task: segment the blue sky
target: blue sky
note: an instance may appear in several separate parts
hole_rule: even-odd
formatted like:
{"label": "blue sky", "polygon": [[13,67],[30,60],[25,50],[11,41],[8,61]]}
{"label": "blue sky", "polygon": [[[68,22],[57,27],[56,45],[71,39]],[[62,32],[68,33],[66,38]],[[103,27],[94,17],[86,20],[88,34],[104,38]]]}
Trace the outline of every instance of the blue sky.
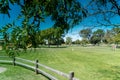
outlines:
{"label": "blue sky", "polygon": [[[74,26],[74,28],[70,29],[66,35],[65,34],[65,39],[67,37],[71,37],[73,40],[74,41],[77,39],[81,39],[81,37],[79,35],[79,31],[82,29],[89,27],[93,27],[93,26],[98,24],[95,23],[96,21],[94,17],[90,17],[86,19],[78,25]],[[21,25],[21,20],[16,20],[16,18],[20,12],[20,7],[18,5],[14,4],[15,5],[10,5],[11,10],[10,11],[10,16],[11,16],[9,19],[8,15],[2,14],[0,14],[0,27],[2,27],[6,25],[8,23],[10,23],[14,21],[17,22],[14,24],[19,25]],[[49,17],[45,19],[45,22],[41,23],[41,25],[40,29],[46,29],[53,26],[54,22],[52,21],[51,21],[50,17]],[[112,21],[114,23],[120,23],[120,17],[117,16],[113,18]],[[82,0],[79,0],[84,3],[82,3],[83,5],[86,4],[86,1]],[[100,27],[98,27],[103,29],[106,27],[102,26]],[[111,26],[110,26],[105,29],[109,28],[107,29],[110,29]]]}
{"label": "blue sky", "polygon": [[[20,7],[18,5],[14,4],[15,5],[10,5],[11,10],[9,11],[10,13],[10,19],[7,14],[0,14],[0,27],[2,27],[8,23],[10,23],[16,20],[16,18],[20,12]],[[18,20],[16,24],[19,25],[20,25],[19,22]]]}
{"label": "blue sky", "polygon": [[[20,6],[19,6],[16,4],[12,5],[10,5],[11,10],[9,11],[10,13],[10,19],[7,14],[0,14],[0,27],[2,27],[8,23],[10,23],[14,21],[15,21],[16,26],[17,25],[21,25],[21,20],[19,19],[20,20],[16,19],[20,12],[20,8],[21,10]],[[49,19],[51,18],[49,17],[45,19],[45,22],[42,22],[41,25],[41,29],[47,29],[49,27],[53,27],[51,26],[55,23]]]}

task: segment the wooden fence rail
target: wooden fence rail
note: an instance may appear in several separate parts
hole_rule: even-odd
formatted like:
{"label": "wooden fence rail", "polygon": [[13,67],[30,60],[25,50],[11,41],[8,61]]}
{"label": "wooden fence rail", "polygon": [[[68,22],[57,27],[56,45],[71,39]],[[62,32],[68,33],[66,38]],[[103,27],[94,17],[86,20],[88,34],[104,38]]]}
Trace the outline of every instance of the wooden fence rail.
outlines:
{"label": "wooden fence rail", "polygon": [[[62,72],[49,67],[45,65],[39,63],[38,60],[34,61],[29,60],[17,57],[14,57],[16,58],[12,58],[11,60],[5,60],[7,59],[3,60],[0,60],[0,63],[6,63],[13,64],[15,66],[16,65],[24,67],[28,69],[30,69],[36,72],[36,74],[41,74],[48,78],[48,79],[53,80],[58,80],[58,79],[51,75],[40,69],[39,70],[39,66],[51,71],[55,73],[68,79],[69,80],[80,80],[74,77],[74,72],[71,72],[68,74]],[[9,58],[11,57],[4,56],[0,56],[0,58]],[[31,63],[35,65],[35,66],[27,64],[28,63]],[[26,63],[22,63],[24,62],[28,62]]]}

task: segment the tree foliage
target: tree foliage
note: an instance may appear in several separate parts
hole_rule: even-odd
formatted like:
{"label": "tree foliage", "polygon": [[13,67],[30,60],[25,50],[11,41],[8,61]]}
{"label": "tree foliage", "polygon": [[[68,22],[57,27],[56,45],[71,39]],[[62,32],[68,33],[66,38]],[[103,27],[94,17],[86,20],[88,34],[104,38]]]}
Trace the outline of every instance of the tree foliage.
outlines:
{"label": "tree foliage", "polygon": [[66,37],[66,44],[71,45],[72,43],[72,38],[70,37]]}
{"label": "tree foliage", "polygon": [[90,28],[86,28],[86,29],[81,30],[79,33],[80,36],[85,39],[89,40],[91,36],[92,30]]}
{"label": "tree foliage", "polygon": [[[12,39],[17,39],[13,42],[18,45],[19,44],[24,46],[24,48],[28,48],[27,47],[30,43],[35,48],[37,47],[40,40],[43,41],[42,37],[43,38],[46,38],[46,36],[49,40],[53,39],[57,41],[59,41],[60,36],[66,31],[66,32],[71,28],[78,24],[85,18],[89,16],[97,16],[98,20],[97,18],[99,24],[105,25],[106,23],[111,24],[110,18],[115,15],[119,16],[120,14],[120,7],[119,0],[88,0],[86,4],[82,4],[83,2],[79,0],[1,0],[0,3],[0,13],[5,14],[6,14],[10,17],[10,7],[11,3],[12,5],[16,4],[20,6],[21,11],[18,17],[20,19],[22,19],[22,25],[18,27],[14,26],[17,28],[12,28],[13,30],[12,35],[8,35],[5,30],[4,33],[4,37],[7,43],[8,41],[8,37]],[[53,34],[51,31],[51,29],[48,33],[48,34],[52,34],[52,38],[51,35],[42,36],[38,37],[40,34],[40,27],[41,27],[40,23],[45,21],[44,20],[48,17],[51,17],[51,20],[54,21],[54,27],[57,28]],[[91,31],[89,29],[88,32],[83,31],[84,35],[81,36],[86,37],[87,37],[87,39],[91,38],[89,36]],[[101,18],[105,20],[107,22],[104,24],[99,21],[104,21],[99,19],[101,19]],[[101,40],[101,38],[103,34],[99,35],[100,38]],[[94,35],[93,39],[95,38],[96,40],[96,36]],[[18,30],[18,32],[16,31],[14,30]],[[44,35],[45,34],[41,33],[42,34]],[[98,17],[102,16],[99,18]],[[7,24],[6,26],[8,26]],[[58,33],[60,34],[57,34]]]}
{"label": "tree foliage", "polygon": [[103,42],[104,37],[105,33],[102,29],[96,29],[98,30],[94,31],[92,36],[90,40],[90,42],[94,44],[98,44],[102,42]]}
{"label": "tree foliage", "polygon": [[51,43],[53,45],[57,45],[57,46],[61,44],[62,44],[63,40],[62,42],[62,34],[63,34],[61,30],[63,30],[59,27],[55,28],[54,27],[50,28],[49,28],[45,30],[43,30],[38,33],[40,33],[39,37],[40,39],[39,43],[41,40],[41,43],[44,43],[46,39],[48,42],[49,47]]}
{"label": "tree foliage", "polygon": [[113,40],[115,41],[113,42],[117,44],[120,43],[120,28],[118,27],[114,27],[112,30],[112,31],[114,35]]}
{"label": "tree foliage", "polygon": [[[7,14],[10,18],[10,13],[9,15],[10,9],[10,4],[14,5],[14,3],[21,7],[20,13],[18,17],[17,16],[18,20],[21,19],[22,19],[22,25],[18,27],[14,26],[17,28],[13,28],[13,31],[11,36],[12,40],[15,39],[14,42],[17,46],[18,44],[21,45],[25,50],[29,44],[33,44],[31,45],[35,48],[37,47],[40,40],[40,38],[42,42],[44,40],[41,38],[47,38],[50,42],[51,40],[58,43],[59,43],[61,35],[62,34],[66,31],[67,32],[70,28],[79,23],[82,19],[82,18],[86,17],[86,10],[80,8],[82,8],[81,4],[79,4],[79,1],[75,0],[29,0],[1,0],[0,3],[1,8],[0,9],[1,12],[0,13]],[[52,29],[45,31],[45,36],[43,36],[44,34],[41,36],[40,36],[40,27],[41,27],[40,23],[45,21],[44,20],[48,17],[51,17],[51,21],[52,20],[55,22],[53,26],[54,28],[55,26],[56,30],[52,31]],[[44,31],[41,33],[42,34]]]}
{"label": "tree foliage", "polygon": [[114,35],[112,31],[111,30],[107,30],[105,33],[104,40],[105,38],[105,43],[106,43],[110,44],[114,42],[114,38],[113,40],[114,36]]}

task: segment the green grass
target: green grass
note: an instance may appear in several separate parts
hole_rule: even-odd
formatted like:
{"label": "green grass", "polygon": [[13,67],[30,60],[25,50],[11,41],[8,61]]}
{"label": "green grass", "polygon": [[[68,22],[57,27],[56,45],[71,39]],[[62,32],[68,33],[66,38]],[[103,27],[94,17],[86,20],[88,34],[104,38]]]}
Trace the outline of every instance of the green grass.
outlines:
{"label": "green grass", "polygon": [[[38,49],[34,52],[35,51],[29,51],[26,53],[21,53],[19,57],[21,57],[27,59],[34,60],[38,59],[40,63],[44,64],[53,68],[61,71],[67,73],[71,72],[69,71],[74,71],[75,73],[75,77],[79,78],[81,80],[120,80],[120,49],[118,49],[115,51],[112,50],[111,47],[83,47],[73,46],[75,47],[61,48],[44,48]],[[36,74],[32,72],[23,68],[19,67],[18,67],[13,68],[17,71],[17,73],[23,74],[20,72],[24,72],[24,75],[27,74],[25,75],[30,76],[26,73],[30,73],[30,75],[34,75],[34,77],[37,79],[30,79],[28,78],[30,77],[22,76],[27,78],[23,79],[24,80],[37,80],[38,77],[40,77],[33,74]],[[7,71],[1,75],[0,74],[0,80],[1,80],[1,76],[3,77],[7,77],[4,75],[8,72],[8,76],[12,76],[11,77],[9,77],[14,79],[5,79],[8,80],[15,80],[16,77],[15,77],[10,74],[9,70]],[[22,71],[18,69],[23,69],[23,71]],[[0,55],[3,55],[2,52]],[[10,68],[11,68],[13,67],[11,65]],[[9,68],[8,66],[7,64],[7,68]],[[15,71],[10,71],[13,72]],[[45,79],[40,79],[43,80]],[[5,64],[4,66],[6,66]],[[4,80],[3,78],[2,80]],[[17,74],[16,75],[17,77]]]}
{"label": "green grass", "polygon": [[0,64],[0,67],[8,68],[7,69],[5,72],[1,73],[0,74],[0,80],[47,80],[44,76],[40,75],[36,75],[35,72],[33,72],[27,69],[19,67],[20,66],[16,66],[10,65]]}

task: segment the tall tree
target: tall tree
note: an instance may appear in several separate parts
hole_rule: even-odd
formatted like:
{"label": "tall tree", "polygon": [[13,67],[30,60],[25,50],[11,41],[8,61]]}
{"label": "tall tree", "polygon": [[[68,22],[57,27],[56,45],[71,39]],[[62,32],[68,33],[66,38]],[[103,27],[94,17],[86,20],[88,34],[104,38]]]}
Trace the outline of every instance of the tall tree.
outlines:
{"label": "tall tree", "polygon": [[120,28],[119,27],[115,27],[111,30],[114,36],[113,37],[114,43],[118,45],[118,44],[120,41]]}
{"label": "tall tree", "polygon": [[114,35],[112,30],[108,30],[105,32],[105,36],[104,36],[106,43],[110,43],[108,44],[114,43]]}
{"label": "tall tree", "polygon": [[103,42],[103,39],[105,34],[104,30],[101,29],[97,29],[97,31],[94,31],[93,34],[94,35],[98,37],[100,37],[100,41]]}
{"label": "tall tree", "polygon": [[71,45],[72,43],[72,38],[70,37],[66,37],[66,44],[67,44]]}
{"label": "tall tree", "polygon": [[48,45],[53,44],[57,45],[57,48],[61,43],[62,38],[61,40],[63,32],[61,28],[59,27],[55,28],[54,27],[44,30],[40,31],[40,37],[41,41],[44,41],[46,39],[48,41]]}
{"label": "tall tree", "polygon": [[120,33],[120,27],[116,27],[112,28],[111,32],[112,31],[114,35],[116,35]]}
{"label": "tall tree", "polygon": [[89,28],[88,28],[81,30],[79,33],[79,35],[85,39],[89,40],[91,36],[92,32],[93,31]]}
{"label": "tall tree", "polygon": [[116,45],[117,43],[117,47],[120,42],[120,33],[118,34],[114,37],[115,43]]}
{"label": "tall tree", "polygon": [[92,36],[90,40],[90,42],[94,44],[98,44],[102,42],[103,42],[103,40],[105,32],[101,29],[96,29],[98,30],[94,31]]}

